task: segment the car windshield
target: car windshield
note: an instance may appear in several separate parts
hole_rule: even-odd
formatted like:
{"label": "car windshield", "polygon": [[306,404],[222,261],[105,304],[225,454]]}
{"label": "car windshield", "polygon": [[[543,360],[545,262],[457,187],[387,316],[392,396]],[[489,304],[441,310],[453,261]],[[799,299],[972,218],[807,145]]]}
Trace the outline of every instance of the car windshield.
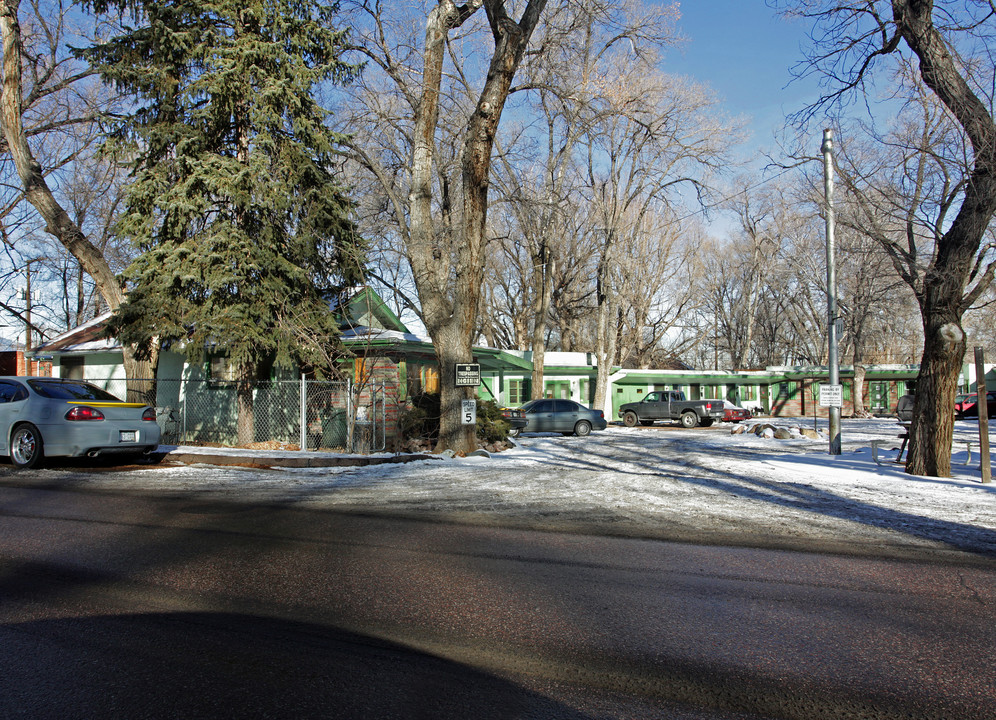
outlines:
{"label": "car windshield", "polygon": [[29,380],[28,384],[35,392],[44,397],[54,399],[99,401],[106,402],[121,402],[117,397],[91,384],[81,381],[49,380]]}

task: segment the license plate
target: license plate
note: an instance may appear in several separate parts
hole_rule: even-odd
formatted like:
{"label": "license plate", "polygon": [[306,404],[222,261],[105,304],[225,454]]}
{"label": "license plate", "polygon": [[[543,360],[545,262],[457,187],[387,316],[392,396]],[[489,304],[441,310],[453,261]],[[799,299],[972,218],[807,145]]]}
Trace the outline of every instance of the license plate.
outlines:
{"label": "license plate", "polygon": [[137,431],[120,431],[120,442],[137,442]]}

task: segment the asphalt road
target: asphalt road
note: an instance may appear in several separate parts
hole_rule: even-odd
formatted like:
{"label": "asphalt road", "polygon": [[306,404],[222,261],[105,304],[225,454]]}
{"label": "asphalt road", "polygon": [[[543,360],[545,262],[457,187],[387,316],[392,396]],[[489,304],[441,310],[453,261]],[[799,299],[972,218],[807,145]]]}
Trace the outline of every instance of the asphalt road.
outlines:
{"label": "asphalt road", "polygon": [[996,568],[985,563],[959,565],[635,540],[418,522],[280,507],[22,487],[0,487],[0,718],[720,718],[730,720],[754,718],[996,718]]}

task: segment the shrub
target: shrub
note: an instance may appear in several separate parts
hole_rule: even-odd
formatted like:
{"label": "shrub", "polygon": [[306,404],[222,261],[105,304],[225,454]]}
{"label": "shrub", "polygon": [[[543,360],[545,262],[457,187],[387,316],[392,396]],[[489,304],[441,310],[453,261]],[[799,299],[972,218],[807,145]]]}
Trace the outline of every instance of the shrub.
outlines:
{"label": "shrub", "polygon": [[478,439],[485,443],[493,443],[506,440],[510,429],[509,425],[502,416],[499,406],[492,400],[477,402],[477,421],[476,434]]}
{"label": "shrub", "polygon": [[438,393],[421,393],[411,397],[411,406],[402,415],[400,419],[400,428],[404,439],[425,439],[434,440],[438,437],[440,425],[440,397]]}
{"label": "shrub", "polygon": [[[440,423],[440,397],[438,393],[422,393],[411,397],[411,406],[401,416],[400,427],[404,439],[412,439],[416,438],[434,440],[438,438]],[[507,422],[502,418],[500,409],[494,401],[478,401],[476,435],[482,443],[492,443],[507,439],[510,428]]]}

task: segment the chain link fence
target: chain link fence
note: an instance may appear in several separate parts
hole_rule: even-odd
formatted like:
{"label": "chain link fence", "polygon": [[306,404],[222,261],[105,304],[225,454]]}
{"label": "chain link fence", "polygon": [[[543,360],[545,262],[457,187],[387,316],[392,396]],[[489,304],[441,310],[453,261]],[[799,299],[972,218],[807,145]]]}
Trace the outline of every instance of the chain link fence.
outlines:
{"label": "chain link fence", "polygon": [[[386,449],[390,432],[388,422],[396,418],[396,408],[389,407],[388,399],[397,397],[397,389],[383,382],[360,385],[347,381],[301,380],[256,382],[253,387],[251,409],[243,420],[252,439],[248,444],[254,447],[354,453],[380,452]],[[203,380],[161,380],[147,384],[155,388],[153,400],[146,401],[155,407],[162,432],[161,445],[208,445],[239,446],[239,408],[235,382]],[[128,381],[124,379],[88,380],[124,400],[127,396]]]}

